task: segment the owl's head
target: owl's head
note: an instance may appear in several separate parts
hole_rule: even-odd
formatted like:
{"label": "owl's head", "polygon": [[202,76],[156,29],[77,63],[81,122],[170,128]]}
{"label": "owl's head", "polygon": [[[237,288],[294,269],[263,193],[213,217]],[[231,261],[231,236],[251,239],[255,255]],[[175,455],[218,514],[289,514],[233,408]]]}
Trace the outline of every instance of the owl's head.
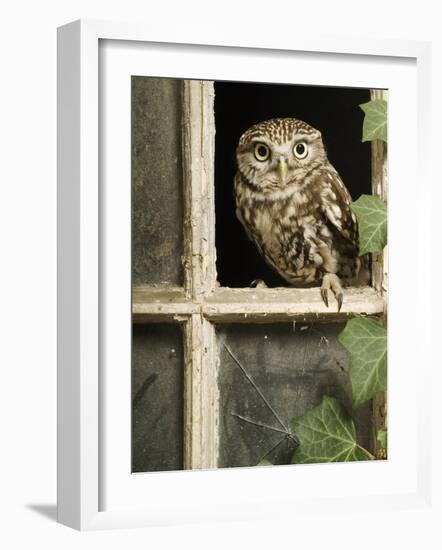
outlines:
{"label": "owl's head", "polygon": [[247,130],[240,138],[236,153],[238,169],[255,190],[266,195],[302,185],[305,176],[313,166],[317,166],[327,161],[327,157],[320,132],[303,121],[292,118],[277,118],[258,123]]}

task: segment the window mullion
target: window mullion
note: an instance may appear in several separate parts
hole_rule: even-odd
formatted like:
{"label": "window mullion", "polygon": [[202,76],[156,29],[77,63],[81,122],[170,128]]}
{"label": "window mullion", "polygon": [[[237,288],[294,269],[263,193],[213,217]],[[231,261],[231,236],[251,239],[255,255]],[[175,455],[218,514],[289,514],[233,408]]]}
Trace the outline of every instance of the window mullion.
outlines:
{"label": "window mullion", "polygon": [[[388,179],[387,162],[387,144],[383,141],[378,139],[371,142],[372,152],[372,161],[371,165],[372,171],[372,189],[373,195],[377,195],[387,201],[387,183]],[[373,254],[373,265],[372,269],[373,287],[383,294],[385,301],[388,287],[387,283],[388,257],[387,246],[384,251],[379,253]],[[388,96],[387,90],[373,89],[370,93],[372,100],[379,99],[387,100]],[[385,304],[385,312],[386,310],[386,303]]]}
{"label": "window mullion", "polygon": [[184,181],[185,217],[184,221],[185,255],[185,282],[186,290],[193,301],[200,302],[205,294],[214,289],[216,281],[214,224],[215,211],[214,204],[214,145],[213,82],[184,81],[183,88],[183,111]]}
{"label": "window mullion", "polygon": [[[372,150],[372,193],[388,201],[388,175],[387,152],[387,143],[378,139],[371,142]],[[385,317],[387,313],[388,273],[388,246],[386,246],[382,252],[374,253],[372,270],[373,286],[380,294],[383,298],[383,312]],[[379,429],[385,426],[386,422],[387,400],[385,392],[379,392],[373,399],[372,405],[373,415],[373,446],[376,450],[380,447],[377,438],[377,433]],[[381,99],[388,100],[388,94],[387,90],[372,89],[370,93],[371,100]]]}
{"label": "window mullion", "polygon": [[205,319],[199,314],[194,314],[187,320],[185,332],[185,432],[184,468],[189,469],[202,469],[213,468],[217,467],[218,445],[218,393],[216,381],[216,373],[217,357],[215,328],[213,324]]}
{"label": "window mullion", "polygon": [[184,468],[190,469],[215,468],[217,460],[217,432],[216,343],[214,326],[201,315],[204,298],[216,287],[214,220],[215,215],[214,198],[214,137],[213,82],[183,81],[183,155],[185,215],[184,220],[185,257],[184,265],[185,277],[185,291],[190,301],[197,310],[190,315],[185,325],[185,385]]}

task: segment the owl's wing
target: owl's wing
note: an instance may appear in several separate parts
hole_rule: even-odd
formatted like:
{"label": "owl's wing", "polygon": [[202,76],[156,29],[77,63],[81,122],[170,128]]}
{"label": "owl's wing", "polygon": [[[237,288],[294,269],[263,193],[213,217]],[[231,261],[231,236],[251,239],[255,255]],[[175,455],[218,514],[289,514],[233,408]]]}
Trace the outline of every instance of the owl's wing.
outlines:
{"label": "owl's wing", "polygon": [[323,180],[321,196],[322,211],[328,222],[350,246],[358,251],[358,230],[356,218],[350,207],[352,200],[350,194],[345,186],[336,170],[330,167],[323,175]]}

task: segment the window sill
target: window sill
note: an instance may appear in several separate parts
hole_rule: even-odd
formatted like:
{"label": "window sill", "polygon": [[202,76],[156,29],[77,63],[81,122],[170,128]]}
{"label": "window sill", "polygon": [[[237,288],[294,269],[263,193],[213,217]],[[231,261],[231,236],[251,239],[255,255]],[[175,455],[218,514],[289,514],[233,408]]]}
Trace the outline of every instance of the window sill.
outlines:
{"label": "window sill", "polygon": [[219,322],[248,322],[252,320],[260,322],[273,321],[283,321],[290,319],[310,320],[315,319],[321,320],[344,319],[356,315],[375,315],[383,313],[385,308],[384,299],[380,293],[371,287],[351,287],[344,290],[344,301],[341,311],[337,311],[337,303],[332,296],[328,308],[322,300],[318,287],[305,289],[288,288],[256,289],[236,289],[224,288],[216,290],[206,301],[203,307],[203,313],[208,319]]}
{"label": "window sill", "polygon": [[187,299],[183,289],[177,288],[161,289],[144,287],[146,288],[135,288],[133,292],[133,316],[135,322],[147,322],[153,320],[185,321],[183,317],[193,314],[202,313],[208,320],[216,322],[268,322],[294,320],[342,320],[357,315],[379,315],[385,311],[385,300],[380,292],[371,287],[352,287],[345,289],[344,302],[341,311],[337,312],[337,303],[331,295],[329,308],[323,302],[318,288],[299,289],[287,288],[232,289],[227,287],[219,288],[204,298],[201,304]]}

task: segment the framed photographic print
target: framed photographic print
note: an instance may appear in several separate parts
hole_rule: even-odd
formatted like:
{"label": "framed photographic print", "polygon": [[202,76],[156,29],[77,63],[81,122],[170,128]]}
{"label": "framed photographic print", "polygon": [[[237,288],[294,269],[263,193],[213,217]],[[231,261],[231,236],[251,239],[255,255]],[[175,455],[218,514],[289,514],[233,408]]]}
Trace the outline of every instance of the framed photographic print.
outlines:
{"label": "framed photographic print", "polygon": [[[424,235],[428,186],[417,186],[415,174],[425,163],[427,44],[348,40],[295,41],[264,49],[258,44],[191,44],[187,39],[158,37],[138,26],[77,21],[59,29],[59,521],[83,529],[257,517],[270,507],[275,516],[336,504],[343,509],[426,505],[430,472],[425,465],[428,435],[422,425],[426,404],[413,367],[425,351],[425,309],[431,305],[429,285],[421,284],[414,294],[405,270],[410,249],[417,251],[413,277],[428,282],[429,248],[419,246]],[[423,220],[419,233],[409,219]]]}

